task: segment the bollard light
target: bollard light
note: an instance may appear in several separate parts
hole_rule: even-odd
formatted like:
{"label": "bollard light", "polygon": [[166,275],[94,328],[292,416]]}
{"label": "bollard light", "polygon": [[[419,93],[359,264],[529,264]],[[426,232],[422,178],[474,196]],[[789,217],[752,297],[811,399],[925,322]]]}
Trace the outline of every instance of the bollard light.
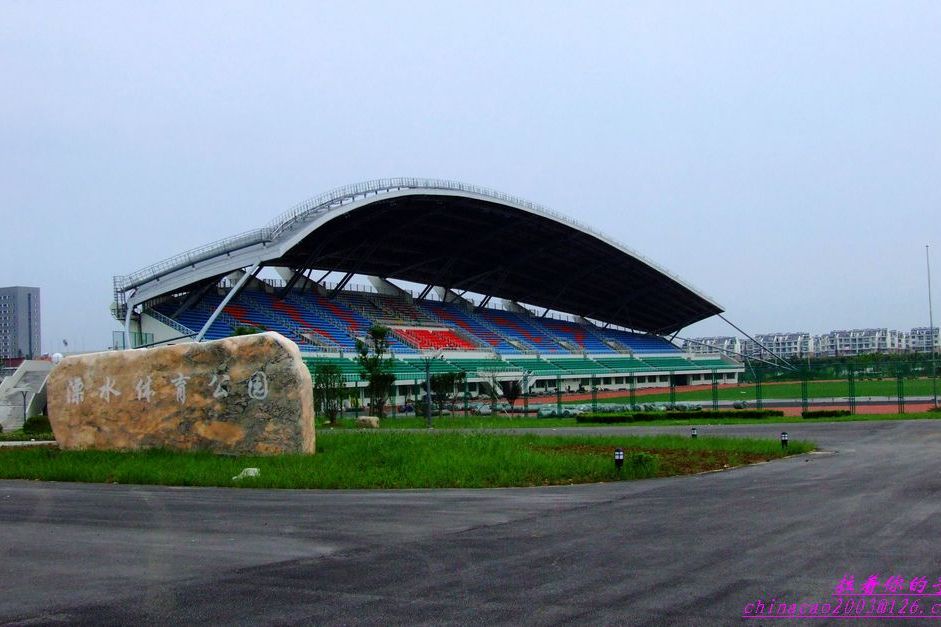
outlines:
{"label": "bollard light", "polygon": [[619,474],[624,462],[624,451],[620,448],[616,448],[614,452],[614,461],[616,469]]}
{"label": "bollard light", "polygon": [[788,446],[788,441],[789,437],[787,432],[785,432],[787,431],[781,432],[780,440],[782,449],[786,449]]}
{"label": "bollard light", "polygon": [[692,427],[691,430],[691,437],[692,439],[696,439],[698,435],[698,432],[696,427]]}

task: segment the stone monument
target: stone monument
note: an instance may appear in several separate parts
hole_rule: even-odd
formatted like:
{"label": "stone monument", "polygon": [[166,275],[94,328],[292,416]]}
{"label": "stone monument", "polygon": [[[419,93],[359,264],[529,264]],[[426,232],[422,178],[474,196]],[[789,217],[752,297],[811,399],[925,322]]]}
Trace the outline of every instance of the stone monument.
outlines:
{"label": "stone monument", "polygon": [[47,382],[49,419],[56,439],[62,449],[132,450],[154,448],[207,451],[236,454],[315,453],[314,417],[311,376],[295,343],[272,331],[211,341],[145,349],[106,352],[66,357],[54,368]]}

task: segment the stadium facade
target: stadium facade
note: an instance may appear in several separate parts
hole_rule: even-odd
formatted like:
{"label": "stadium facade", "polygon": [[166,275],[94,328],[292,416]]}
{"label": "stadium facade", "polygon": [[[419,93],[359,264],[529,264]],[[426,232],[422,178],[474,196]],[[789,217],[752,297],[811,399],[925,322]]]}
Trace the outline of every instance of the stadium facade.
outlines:
{"label": "stadium facade", "polygon": [[[452,181],[402,178],[371,181],[334,190],[294,207],[261,228],[194,249],[128,275],[114,277],[114,315],[124,323],[123,347],[223,338],[247,327],[276,331],[297,342],[311,370],[321,363],[337,364],[353,386],[362,385],[354,357],[357,343],[375,323],[390,328],[396,398],[408,397],[427,372],[464,371],[472,393],[481,393],[496,380],[517,379],[532,393],[584,388],[611,389],[736,381],[742,365],[727,357],[684,354],[668,337],[688,325],[723,311],[715,302],[624,245],[548,209],[505,194]],[[354,287],[356,280],[366,278],[369,288]]]}

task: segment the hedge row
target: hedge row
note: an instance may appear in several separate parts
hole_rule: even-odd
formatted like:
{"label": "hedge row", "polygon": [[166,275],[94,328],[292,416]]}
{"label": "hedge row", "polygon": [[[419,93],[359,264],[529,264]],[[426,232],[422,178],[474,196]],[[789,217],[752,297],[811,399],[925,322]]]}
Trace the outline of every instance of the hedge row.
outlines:
{"label": "hedge row", "polygon": [[721,418],[740,418],[757,419],[771,417],[784,417],[784,412],[779,410],[763,409],[753,410],[682,411],[621,413],[623,414],[586,414],[577,416],[576,421],[580,423],[599,423],[606,424],[648,421],[666,419],[698,419]]}
{"label": "hedge row", "polygon": [[802,418],[820,418],[837,417],[850,416],[851,412],[848,410],[808,410],[802,412]]}
{"label": "hedge row", "polygon": [[48,433],[52,431],[48,417],[44,416],[34,416],[27,418],[22,428],[23,432],[27,434]]}

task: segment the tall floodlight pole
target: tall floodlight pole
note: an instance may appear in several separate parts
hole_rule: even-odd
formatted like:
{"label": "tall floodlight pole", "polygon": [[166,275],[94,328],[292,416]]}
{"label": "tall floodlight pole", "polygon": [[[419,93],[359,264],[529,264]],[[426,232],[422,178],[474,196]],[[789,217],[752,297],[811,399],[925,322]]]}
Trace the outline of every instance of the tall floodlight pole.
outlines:
{"label": "tall floodlight pole", "polygon": [[929,316],[929,349],[931,353],[932,381],[932,387],[934,406],[938,407],[937,376],[935,342],[934,337],[933,308],[932,305],[931,280],[930,264],[929,245],[926,244],[926,262],[928,286]]}

